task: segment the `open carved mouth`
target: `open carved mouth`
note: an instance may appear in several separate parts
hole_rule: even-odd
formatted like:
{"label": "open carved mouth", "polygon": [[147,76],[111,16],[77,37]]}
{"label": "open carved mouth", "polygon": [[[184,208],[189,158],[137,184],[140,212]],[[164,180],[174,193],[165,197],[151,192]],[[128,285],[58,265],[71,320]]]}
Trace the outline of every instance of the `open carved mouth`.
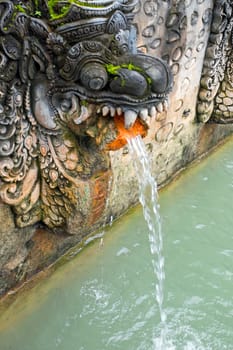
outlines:
{"label": "open carved mouth", "polygon": [[[161,112],[167,109],[167,97],[172,85],[172,77],[169,68],[162,60],[139,53],[135,55],[125,55],[118,59],[118,65],[108,63],[110,54],[102,44],[94,42],[83,42],[74,45],[69,51],[59,70],[62,79],[46,94],[52,97],[53,105],[59,112],[59,118],[67,123],[78,134],[83,134],[84,130],[91,135],[90,126],[93,131],[93,124],[104,124],[106,129],[106,118],[109,117],[108,123],[112,131],[112,123],[114,119],[115,126],[119,126],[119,120],[124,119],[122,126],[127,130],[132,129],[140,124],[140,134],[145,135],[148,127],[150,118],[156,116],[157,112]],[[108,58],[104,61],[101,54],[103,51]],[[95,134],[96,140],[100,138]],[[88,51],[88,59],[85,58]],[[105,117],[105,122],[101,121]],[[111,149],[110,145],[106,149]],[[101,145],[103,148],[103,141]]]}
{"label": "open carved mouth", "polygon": [[[120,96],[121,105],[117,105],[117,101],[113,100],[113,93],[111,97],[111,102],[99,103],[90,99],[80,97],[80,92],[74,90],[69,88],[63,88],[62,91],[53,94],[52,99],[52,103],[59,115],[59,122],[69,127],[76,135],[83,136],[89,136],[95,139],[97,145],[106,150],[114,150],[123,146],[126,144],[126,137],[131,137],[139,134],[145,136],[150,123],[150,118],[155,118],[157,113],[160,113],[166,110],[168,103],[166,99],[155,104],[142,102],[137,104],[124,105],[125,96]],[[54,121],[54,128],[58,127]]]}

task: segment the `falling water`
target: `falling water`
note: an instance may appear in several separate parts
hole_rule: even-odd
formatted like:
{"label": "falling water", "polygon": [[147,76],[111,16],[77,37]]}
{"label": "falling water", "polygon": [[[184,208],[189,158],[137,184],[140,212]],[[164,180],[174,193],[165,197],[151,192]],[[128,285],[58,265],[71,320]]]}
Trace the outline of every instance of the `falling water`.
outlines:
{"label": "falling water", "polygon": [[149,229],[149,240],[152,257],[152,262],[153,268],[156,278],[155,290],[156,300],[158,304],[160,314],[161,326],[161,333],[160,338],[156,340],[156,349],[164,350],[166,347],[166,314],[163,308],[164,288],[164,282],[165,276],[164,269],[163,242],[161,220],[159,212],[158,199],[157,184],[151,173],[150,163],[145,146],[140,135],[134,138],[128,139],[129,150],[132,157],[139,186],[139,199],[143,209],[143,213]]}

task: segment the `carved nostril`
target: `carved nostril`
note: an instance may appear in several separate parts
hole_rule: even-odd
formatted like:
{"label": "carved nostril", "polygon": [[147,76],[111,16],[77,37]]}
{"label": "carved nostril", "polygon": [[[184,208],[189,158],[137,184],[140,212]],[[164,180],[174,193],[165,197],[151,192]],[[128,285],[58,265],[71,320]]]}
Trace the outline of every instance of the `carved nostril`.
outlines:
{"label": "carved nostril", "polygon": [[88,89],[95,90],[95,91],[102,90],[106,85],[108,81],[108,76],[106,70],[101,64],[97,63],[87,63],[82,69],[80,75],[80,79],[83,85],[84,86]]}

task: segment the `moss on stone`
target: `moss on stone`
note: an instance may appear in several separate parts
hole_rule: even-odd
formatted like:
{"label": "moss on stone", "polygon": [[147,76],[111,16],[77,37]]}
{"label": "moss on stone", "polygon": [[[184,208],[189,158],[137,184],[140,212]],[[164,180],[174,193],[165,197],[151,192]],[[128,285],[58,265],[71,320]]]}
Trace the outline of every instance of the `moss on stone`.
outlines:
{"label": "moss on stone", "polygon": [[130,70],[138,71],[143,73],[143,69],[140,67],[136,66],[132,63],[128,63],[126,64],[116,65],[110,64],[106,64],[105,67],[108,73],[113,75],[117,75],[119,70],[119,69],[124,68]]}
{"label": "moss on stone", "polygon": [[26,13],[26,10],[19,4],[14,6],[16,7],[15,8],[16,12],[19,12]]}
{"label": "moss on stone", "polygon": [[54,9],[56,6],[60,1],[58,0],[48,0],[48,4],[49,14],[51,18],[51,19],[55,19],[62,18],[68,11],[73,1],[69,1],[69,4],[65,5],[63,5],[60,11],[60,13],[56,13],[55,9]]}
{"label": "moss on stone", "polygon": [[[49,13],[50,19],[54,20],[55,19],[59,19],[65,16],[68,12],[72,4],[89,8],[103,8],[103,6],[95,3],[96,4],[91,4],[86,1],[74,0],[60,1],[62,0],[48,0],[47,2]],[[40,17],[42,16],[42,14],[39,7],[39,1],[37,0],[33,0],[34,8],[34,10],[28,8],[27,4],[23,5],[19,4],[15,5],[15,14],[20,12],[23,13],[27,13],[33,16]],[[59,10],[58,8],[59,3],[63,3],[63,6],[60,6]]]}
{"label": "moss on stone", "polygon": [[55,10],[55,7],[59,4],[60,0],[48,0],[48,4],[49,12],[51,19],[56,19],[61,18],[66,15],[69,10],[71,5],[73,4],[81,6],[83,6],[91,8],[102,8],[103,6],[95,4],[91,4],[85,1],[73,0],[67,0],[67,4],[62,6],[59,13],[58,14]]}
{"label": "moss on stone", "polygon": [[112,75],[117,75],[120,68],[121,70],[122,66],[119,65],[107,64],[106,63],[105,67],[108,73]]}

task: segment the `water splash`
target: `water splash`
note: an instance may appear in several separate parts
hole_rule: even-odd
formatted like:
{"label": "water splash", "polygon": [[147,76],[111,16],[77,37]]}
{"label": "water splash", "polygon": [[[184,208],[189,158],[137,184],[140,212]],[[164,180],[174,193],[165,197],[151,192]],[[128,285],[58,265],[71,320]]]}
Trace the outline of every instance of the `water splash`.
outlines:
{"label": "water splash", "polygon": [[163,308],[164,290],[164,281],[165,277],[164,268],[163,243],[161,219],[159,212],[157,184],[151,173],[151,167],[144,143],[140,135],[134,138],[128,139],[129,150],[132,157],[139,186],[139,199],[143,209],[143,213],[149,229],[149,236],[150,248],[152,256],[152,263],[154,272],[156,277],[155,294],[159,309],[161,324],[161,333],[159,338],[156,342],[156,349],[164,350],[166,347],[166,321],[167,317]]}

